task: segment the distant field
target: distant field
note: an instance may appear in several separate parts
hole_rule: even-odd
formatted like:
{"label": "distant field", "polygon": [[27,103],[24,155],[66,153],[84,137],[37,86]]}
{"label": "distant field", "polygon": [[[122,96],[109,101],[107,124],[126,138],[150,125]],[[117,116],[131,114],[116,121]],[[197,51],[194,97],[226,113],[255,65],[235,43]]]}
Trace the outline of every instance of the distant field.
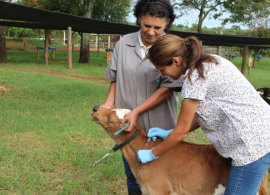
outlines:
{"label": "distant field", "polygon": [[[73,52],[73,69],[67,69],[67,52],[61,51],[56,51],[54,61],[49,61],[49,65],[45,66],[43,60],[44,55],[41,51],[40,60],[36,59],[36,51],[7,50],[8,64],[0,64],[0,86],[4,86],[9,92],[5,94],[0,94],[0,194],[14,195],[37,194],[79,194],[108,195],[117,194],[122,195],[127,194],[124,171],[120,152],[116,152],[114,156],[110,156],[103,160],[93,168],[51,189],[48,189],[58,182],[73,175],[82,169],[89,168],[92,163],[104,156],[109,148],[114,147],[114,143],[100,126],[91,121],[90,113],[93,107],[103,103],[107,95],[109,84],[104,78],[103,73],[106,67],[106,51],[98,54],[95,50],[90,52],[91,57],[90,64],[78,64],[79,52]],[[270,59],[262,59],[247,77],[255,88],[270,87]],[[197,130],[189,135],[185,140],[197,143],[210,143],[201,130]],[[241,58],[236,58],[232,61],[239,69],[241,65]]]}

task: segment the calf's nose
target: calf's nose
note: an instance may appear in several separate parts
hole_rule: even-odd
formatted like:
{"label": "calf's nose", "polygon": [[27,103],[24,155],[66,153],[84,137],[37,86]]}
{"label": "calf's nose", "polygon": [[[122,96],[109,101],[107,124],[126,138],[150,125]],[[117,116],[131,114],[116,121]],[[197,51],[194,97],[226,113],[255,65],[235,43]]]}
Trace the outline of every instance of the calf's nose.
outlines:
{"label": "calf's nose", "polygon": [[99,107],[99,105],[97,105],[93,108],[93,112],[97,112],[97,111]]}

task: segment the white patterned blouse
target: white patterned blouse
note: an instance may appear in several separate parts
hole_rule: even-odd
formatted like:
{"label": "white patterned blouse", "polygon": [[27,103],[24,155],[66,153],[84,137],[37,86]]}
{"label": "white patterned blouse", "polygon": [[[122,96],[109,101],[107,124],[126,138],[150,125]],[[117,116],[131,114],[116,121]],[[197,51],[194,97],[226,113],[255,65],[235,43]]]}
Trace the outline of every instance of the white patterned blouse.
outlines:
{"label": "white patterned blouse", "polygon": [[192,84],[187,77],[184,81],[181,96],[181,100],[190,99],[195,99],[200,100],[196,113],[196,117],[200,126],[206,135],[215,147],[221,156],[233,159],[232,165],[237,166],[242,166],[248,164],[257,160],[266,154],[270,152],[270,107],[260,96],[255,89],[234,65],[229,61],[216,55],[212,55],[219,61],[218,65],[207,63],[204,64],[206,75],[206,79],[198,78],[198,72],[194,71],[191,76]]}

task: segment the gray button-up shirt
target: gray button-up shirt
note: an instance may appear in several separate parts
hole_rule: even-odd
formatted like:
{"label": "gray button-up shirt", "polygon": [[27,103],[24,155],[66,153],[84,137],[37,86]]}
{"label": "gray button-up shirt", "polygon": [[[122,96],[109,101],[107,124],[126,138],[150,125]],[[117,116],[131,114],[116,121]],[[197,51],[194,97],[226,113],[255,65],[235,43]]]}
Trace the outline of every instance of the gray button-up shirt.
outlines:
{"label": "gray button-up shirt", "polygon": [[[138,32],[129,34],[120,39],[116,45],[111,59],[107,68],[104,74],[107,79],[112,81],[116,81],[116,88],[115,107],[121,107],[132,110],[141,104],[153,94],[159,87],[178,88],[182,87],[182,79],[175,81],[169,77],[162,77],[160,71],[156,69],[154,65],[147,59],[142,59],[139,41],[138,38]],[[149,128],[156,127],[162,128],[166,130],[174,128],[176,124],[178,104],[178,92],[174,92],[173,95],[159,105],[141,114],[138,118],[138,122],[145,131],[148,132]]]}

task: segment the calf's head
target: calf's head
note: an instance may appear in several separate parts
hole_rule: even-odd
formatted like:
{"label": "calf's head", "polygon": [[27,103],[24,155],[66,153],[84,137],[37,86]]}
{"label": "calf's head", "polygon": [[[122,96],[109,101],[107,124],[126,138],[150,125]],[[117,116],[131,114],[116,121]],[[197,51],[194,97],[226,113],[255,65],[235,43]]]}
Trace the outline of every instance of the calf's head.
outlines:
{"label": "calf's head", "polygon": [[121,108],[112,109],[108,109],[101,106],[96,106],[93,108],[93,112],[91,113],[94,120],[104,128],[111,137],[115,137],[115,135],[113,135],[123,127],[120,127],[121,122],[125,115],[130,112],[130,110]]}

